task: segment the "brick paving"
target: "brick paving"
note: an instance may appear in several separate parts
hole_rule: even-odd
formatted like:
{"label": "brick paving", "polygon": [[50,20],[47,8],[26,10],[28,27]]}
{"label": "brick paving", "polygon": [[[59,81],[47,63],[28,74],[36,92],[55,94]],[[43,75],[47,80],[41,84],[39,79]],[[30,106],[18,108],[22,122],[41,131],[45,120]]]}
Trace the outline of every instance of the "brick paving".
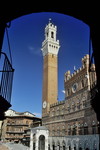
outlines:
{"label": "brick paving", "polygon": [[0,150],[9,150],[5,145],[1,145],[0,143]]}

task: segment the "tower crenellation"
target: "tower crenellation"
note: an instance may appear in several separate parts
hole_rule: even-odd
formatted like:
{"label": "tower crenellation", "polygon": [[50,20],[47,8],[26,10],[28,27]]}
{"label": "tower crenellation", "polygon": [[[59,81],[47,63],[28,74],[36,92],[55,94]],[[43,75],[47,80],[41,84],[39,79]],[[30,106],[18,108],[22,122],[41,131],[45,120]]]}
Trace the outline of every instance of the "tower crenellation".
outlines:
{"label": "tower crenellation", "polygon": [[46,55],[49,53],[53,54],[57,56],[59,51],[60,45],[59,44],[59,40],[56,39],[57,30],[57,26],[56,26],[49,21],[48,25],[46,25],[45,30],[45,39],[42,43],[42,50],[41,48],[44,57]]}
{"label": "tower crenellation", "polygon": [[[82,58],[82,67],[81,67],[73,72],[74,73],[70,74],[70,70],[68,70],[65,74],[65,82],[72,78],[73,77],[74,77],[78,74],[83,70],[84,70],[84,69],[89,67],[89,55],[88,54],[86,55]],[[95,65],[91,65],[93,66]],[[93,67],[93,68],[94,68],[95,67]]]}
{"label": "tower crenellation", "polygon": [[82,66],[87,66],[88,68],[89,64],[89,55],[88,54],[86,55],[82,58]]}

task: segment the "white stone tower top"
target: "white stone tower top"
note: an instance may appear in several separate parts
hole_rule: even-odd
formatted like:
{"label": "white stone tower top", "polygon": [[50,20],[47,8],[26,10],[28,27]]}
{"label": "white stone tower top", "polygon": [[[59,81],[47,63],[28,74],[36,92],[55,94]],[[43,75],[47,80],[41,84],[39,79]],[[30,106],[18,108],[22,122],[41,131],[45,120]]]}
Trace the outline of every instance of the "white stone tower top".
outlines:
{"label": "white stone tower top", "polygon": [[49,53],[56,55],[57,55],[60,47],[59,42],[60,41],[56,39],[57,30],[57,26],[55,26],[52,22],[51,24],[51,19],[49,19],[49,22],[47,26],[46,24],[45,31],[45,39],[42,43],[42,50],[41,48],[44,57],[46,55]]}

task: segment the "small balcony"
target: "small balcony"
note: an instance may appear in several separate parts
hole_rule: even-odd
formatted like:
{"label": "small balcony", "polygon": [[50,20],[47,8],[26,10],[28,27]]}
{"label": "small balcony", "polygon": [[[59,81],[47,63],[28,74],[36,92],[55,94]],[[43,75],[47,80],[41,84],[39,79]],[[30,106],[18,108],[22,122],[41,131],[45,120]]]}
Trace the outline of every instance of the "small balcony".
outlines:
{"label": "small balcony", "polygon": [[6,54],[2,52],[1,51],[0,64],[0,120],[3,120],[5,117],[4,112],[8,110],[11,106],[10,101],[11,103],[11,99],[12,85],[13,79],[14,69],[13,69],[11,64]]}
{"label": "small balcony", "polygon": [[24,134],[24,131],[19,131],[21,130],[15,131],[11,130],[13,131],[6,131],[6,133],[13,134]]}

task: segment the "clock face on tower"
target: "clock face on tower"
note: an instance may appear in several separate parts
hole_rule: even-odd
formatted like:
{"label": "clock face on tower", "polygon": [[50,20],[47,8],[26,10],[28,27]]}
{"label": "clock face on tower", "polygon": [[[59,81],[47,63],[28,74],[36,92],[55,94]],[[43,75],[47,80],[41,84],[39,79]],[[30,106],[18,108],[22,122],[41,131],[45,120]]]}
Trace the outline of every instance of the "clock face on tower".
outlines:
{"label": "clock face on tower", "polygon": [[75,93],[78,87],[78,84],[76,83],[75,82],[72,86],[72,92]]}
{"label": "clock face on tower", "polygon": [[45,100],[43,103],[43,108],[47,108],[46,107],[47,104]]}

